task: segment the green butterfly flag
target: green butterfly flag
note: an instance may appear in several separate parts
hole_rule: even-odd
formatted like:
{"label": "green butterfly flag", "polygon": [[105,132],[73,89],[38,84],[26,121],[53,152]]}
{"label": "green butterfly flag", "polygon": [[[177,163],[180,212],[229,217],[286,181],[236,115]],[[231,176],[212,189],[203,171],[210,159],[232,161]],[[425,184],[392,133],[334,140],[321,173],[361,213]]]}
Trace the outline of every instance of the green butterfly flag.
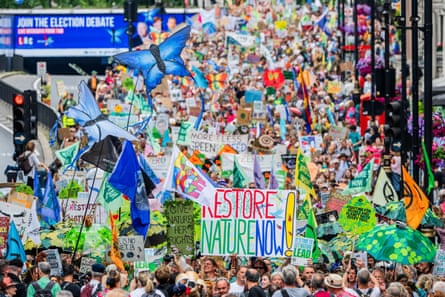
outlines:
{"label": "green butterfly flag", "polygon": [[103,178],[102,184],[99,192],[97,197],[97,201],[102,204],[106,212],[107,213],[112,212],[110,213],[114,213],[119,210],[119,209],[122,205],[123,197],[122,198],[122,193],[118,191],[111,186],[108,181],[109,174],[107,173],[106,173]]}
{"label": "green butterfly flag", "polygon": [[371,159],[367,165],[365,166],[361,172],[357,174],[355,178],[350,181],[348,185],[344,190],[342,193],[345,195],[351,194],[355,194],[367,192],[371,192],[372,190],[372,180],[374,165],[374,159]]}
{"label": "green butterfly flag", "polygon": [[56,157],[61,161],[63,165],[63,169],[65,169],[70,165],[73,163],[74,159],[76,156],[80,146],[80,141],[77,141],[77,142],[67,147],[60,150],[56,151],[55,152]]}
{"label": "green butterfly flag", "polygon": [[377,221],[374,208],[372,206],[365,196],[354,196],[348,203],[344,205],[339,215],[339,223],[345,231],[349,231],[355,234],[361,234],[370,230],[376,225]]}

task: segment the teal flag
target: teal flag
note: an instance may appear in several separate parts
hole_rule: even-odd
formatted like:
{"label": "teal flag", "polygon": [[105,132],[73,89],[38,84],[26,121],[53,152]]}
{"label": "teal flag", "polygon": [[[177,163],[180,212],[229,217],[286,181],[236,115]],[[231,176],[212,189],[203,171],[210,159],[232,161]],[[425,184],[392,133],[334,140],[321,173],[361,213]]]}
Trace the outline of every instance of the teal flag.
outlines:
{"label": "teal flag", "polygon": [[372,190],[371,186],[374,166],[374,159],[371,159],[367,165],[365,166],[361,172],[357,174],[355,178],[350,181],[348,185],[341,194],[345,195],[354,194],[366,192],[371,192]]}
{"label": "teal flag", "polygon": [[67,147],[60,150],[56,151],[55,152],[56,157],[61,161],[63,165],[63,169],[67,168],[68,166],[72,164],[76,156],[80,146],[80,141],[77,141],[77,142]]}
{"label": "teal flag", "polygon": [[176,142],[179,145],[190,145],[190,141],[189,136],[190,133],[193,129],[193,124],[189,122],[182,122],[181,125]]}
{"label": "teal flag", "polygon": [[100,190],[98,194],[97,201],[102,204],[106,212],[107,213],[111,212],[114,213],[119,210],[119,209],[122,205],[123,198],[121,192],[120,192],[110,185],[108,181],[109,175],[107,172],[104,176]]}
{"label": "teal flag", "polygon": [[233,188],[245,188],[246,186],[247,177],[246,176],[237,160],[236,155],[234,158],[233,181]]}

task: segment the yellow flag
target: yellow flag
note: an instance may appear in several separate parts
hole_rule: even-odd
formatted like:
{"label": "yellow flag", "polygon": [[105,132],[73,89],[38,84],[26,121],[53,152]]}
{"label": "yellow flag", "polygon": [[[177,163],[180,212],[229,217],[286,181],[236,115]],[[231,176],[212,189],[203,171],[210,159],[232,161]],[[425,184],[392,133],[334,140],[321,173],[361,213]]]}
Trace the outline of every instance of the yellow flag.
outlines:
{"label": "yellow flag", "polygon": [[402,170],[403,170],[404,191],[403,196],[406,209],[406,213],[407,223],[411,228],[416,229],[420,224],[429,206],[429,202],[428,197],[424,194],[422,190],[413,179],[409,174],[404,166]]}
{"label": "yellow flag", "polygon": [[310,172],[306,163],[304,155],[301,153],[301,149],[299,149],[296,158],[295,178],[294,182],[297,189],[301,189],[305,191],[306,194],[309,194],[313,196],[313,197],[317,197],[312,184]]}

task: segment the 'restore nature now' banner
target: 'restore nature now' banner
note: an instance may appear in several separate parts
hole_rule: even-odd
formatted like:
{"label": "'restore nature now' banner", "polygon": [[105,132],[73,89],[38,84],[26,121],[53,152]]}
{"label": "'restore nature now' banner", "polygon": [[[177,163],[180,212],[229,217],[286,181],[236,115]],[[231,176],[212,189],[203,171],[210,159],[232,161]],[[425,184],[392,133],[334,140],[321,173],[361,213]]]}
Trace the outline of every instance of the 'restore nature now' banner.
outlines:
{"label": "'restore nature now' banner", "polygon": [[201,254],[206,255],[222,255],[255,256],[292,257],[297,251],[294,238],[298,233],[296,224],[297,210],[297,191],[280,190],[236,189],[225,189],[217,189],[211,204],[202,208],[201,227]]}

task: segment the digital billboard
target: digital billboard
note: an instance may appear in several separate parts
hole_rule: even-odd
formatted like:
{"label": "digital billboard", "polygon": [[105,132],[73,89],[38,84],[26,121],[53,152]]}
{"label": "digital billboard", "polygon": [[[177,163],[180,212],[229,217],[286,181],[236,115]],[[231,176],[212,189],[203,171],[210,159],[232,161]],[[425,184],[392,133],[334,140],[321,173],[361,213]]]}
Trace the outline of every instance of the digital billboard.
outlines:
{"label": "digital billboard", "polygon": [[[14,22],[14,38],[15,54],[27,57],[61,57],[65,56],[86,57],[109,56],[128,50],[129,39],[126,32],[128,25],[124,20],[123,14],[113,14],[60,14],[16,15]],[[136,40],[138,36],[137,28],[141,23],[145,23],[150,30],[156,30],[153,26],[153,20],[162,21],[162,30],[167,28],[168,19],[174,19],[178,24],[184,21],[186,16],[185,14],[165,14],[154,17],[148,13],[139,13],[138,17],[138,21],[134,23],[135,29],[131,41]]]}
{"label": "digital billboard", "polygon": [[0,55],[12,56],[13,52],[13,16],[9,15],[0,15]]}

